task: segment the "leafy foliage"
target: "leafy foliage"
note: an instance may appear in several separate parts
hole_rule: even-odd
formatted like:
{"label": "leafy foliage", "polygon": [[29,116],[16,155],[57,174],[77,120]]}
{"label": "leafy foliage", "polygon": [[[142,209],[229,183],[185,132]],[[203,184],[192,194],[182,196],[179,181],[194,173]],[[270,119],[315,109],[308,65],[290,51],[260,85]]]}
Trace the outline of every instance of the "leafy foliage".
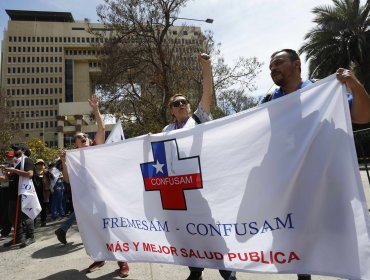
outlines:
{"label": "leafy foliage", "polygon": [[31,151],[31,155],[30,157],[34,162],[38,159],[43,159],[45,162],[52,161],[59,157],[60,152],[58,149],[54,148],[50,148],[46,146],[44,142],[41,139],[35,138],[29,140],[25,143]]}
{"label": "leafy foliage", "polygon": [[310,78],[322,78],[333,73],[340,67],[353,68],[360,81],[364,84],[366,89],[370,94],[370,2],[368,1],[362,6],[360,0],[333,0],[334,6],[319,6],[312,9],[315,15],[314,22],[318,25],[305,35],[306,41],[300,49],[300,53],[306,53],[306,59],[309,60],[309,72]]}
{"label": "leafy foliage", "polygon": [[[129,136],[134,136],[152,132],[159,132],[170,121],[171,117],[168,113],[167,106],[171,96],[178,93],[186,95],[190,101],[193,108],[197,107],[202,94],[201,73],[200,65],[196,64],[199,52],[207,52],[218,58],[214,59],[214,89],[217,97],[225,96],[230,89],[243,86],[249,89],[253,89],[252,81],[258,73],[261,65],[255,58],[251,59],[240,58],[232,68],[226,65],[218,48],[214,45],[212,33],[201,33],[199,28],[188,26],[175,27],[174,23],[181,8],[185,6],[188,0],[105,0],[105,4],[98,6],[98,15],[101,22],[105,24],[106,28],[105,32],[95,30],[91,25],[91,32],[104,39],[109,35],[110,39],[100,46],[103,54],[101,58],[101,74],[97,77],[96,84],[98,85],[105,112],[113,114],[123,121],[125,133]],[[213,116],[221,116],[226,114],[217,108],[212,108]],[[188,34],[194,34],[189,38]]]}
{"label": "leafy foliage", "polygon": [[12,143],[18,137],[19,133],[19,120],[15,117],[10,114],[10,109],[8,105],[10,104],[10,97],[5,96],[5,92],[0,92],[0,151],[1,153],[0,158],[2,159],[4,152],[9,150]]}

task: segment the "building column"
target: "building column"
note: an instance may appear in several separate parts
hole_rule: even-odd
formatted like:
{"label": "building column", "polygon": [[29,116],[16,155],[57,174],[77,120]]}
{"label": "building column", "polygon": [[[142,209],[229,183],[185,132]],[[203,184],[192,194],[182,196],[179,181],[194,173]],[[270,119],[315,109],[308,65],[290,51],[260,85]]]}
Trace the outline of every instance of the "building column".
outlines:
{"label": "building column", "polygon": [[64,147],[64,128],[65,116],[58,116],[56,117],[57,121],[57,125],[58,139],[58,147],[59,149],[63,149]]}
{"label": "building column", "polygon": [[82,130],[82,123],[83,115],[74,115],[75,121],[76,119],[75,131],[77,132],[81,132]]}

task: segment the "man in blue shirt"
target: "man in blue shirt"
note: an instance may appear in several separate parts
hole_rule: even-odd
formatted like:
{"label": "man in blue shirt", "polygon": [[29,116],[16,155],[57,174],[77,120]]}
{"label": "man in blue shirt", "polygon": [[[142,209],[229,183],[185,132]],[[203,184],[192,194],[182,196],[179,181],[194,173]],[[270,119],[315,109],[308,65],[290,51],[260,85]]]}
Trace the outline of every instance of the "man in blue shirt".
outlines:
{"label": "man in blue shirt", "polygon": [[[277,86],[279,86],[272,94],[268,94],[261,102],[265,103],[271,100],[279,98],[305,87],[313,83],[313,81],[309,80],[303,81],[301,77],[301,62],[297,53],[291,49],[283,49],[272,54],[270,62],[270,74],[272,79]],[[336,76],[338,81],[346,85],[347,89],[351,94],[348,99],[349,101],[352,122],[361,124],[370,122],[370,98],[362,84],[358,81],[352,72],[343,68],[339,68],[336,72]],[[302,274],[298,274],[298,280],[310,280],[312,275]]]}
{"label": "man in blue shirt", "polygon": [[[301,77],[301,62],[297,53],[291,49],[283,49],[272,54],[270,62],[270,74],[275,84],[280,87],[274,91],[272,95],[266,98],[263,103],[272,99],[276,99],[282,97],[306,86],[313,82],[310,80],[303,81]],[[370,98],[363,85],[359,82],[351,71],[340,67],[336,72],[336,76],[339,82],[345,84],[352,97],[349,98],[352,123],[364,124],[370,122]]]}

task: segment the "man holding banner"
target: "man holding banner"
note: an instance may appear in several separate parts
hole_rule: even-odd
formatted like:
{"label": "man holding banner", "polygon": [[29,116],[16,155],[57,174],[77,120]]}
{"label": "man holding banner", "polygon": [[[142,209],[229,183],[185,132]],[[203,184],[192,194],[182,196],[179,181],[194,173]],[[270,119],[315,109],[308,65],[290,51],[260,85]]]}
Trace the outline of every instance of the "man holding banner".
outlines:
{"label": "man holding banner", "polygon": [[13,225],[14,231],[14,239],[4,244],[4,247],[9,247],[14,244],[20,244],[20,249],[35,242],[34,235],[34,219],[41,210],[40,206],[32,181],[34,165],[31,159],[27,157],[31,154],[27,147],[23,145],[14,145],[13,148],[16,159],[13,167],[4,168],[2,173],[7,174],[9,181],[9,218]]}
{"label": "man holding banner", "polygon": [[[272,54],[270,64],[271,78],[278,87],[272,94],[267,96],[263,102],[264,103],[284,96],[312,84],[311,80],[302,81],[301,74],[301,62],[297,53],[291,49],[283,49]],[[352,122],[361,124],[370,122],[370,97],[361,83],[356,78],[352,72],[346,69],[339,68],[336,73],[336,77],[341,83],[346,85],[348,91],[352,94],[348,97],[350,106]]]}
{"label": "man holding banner", "polygon": [[[282,49],[284,50],[277,51],[272,54],[270,64],[271,78],[278,87],[272,94],[268,94],[261,102],[264,103],[287,95],[293,92],[295,92],[307,86],[311,85],[314,82],[310,80],[303,81],[301,77],[301,62],[297,53],[291,49]],[[339,68],[336,73],[337,80],[346,85],[347,89],[351,94],[347,96],[350,107],[352,122],[357,123],[366,123],[370,122],[370,98],[365,89],[350,71],[342,68]],[[310,280],[311,276],[307,274],[298,274],[298,280]]]}

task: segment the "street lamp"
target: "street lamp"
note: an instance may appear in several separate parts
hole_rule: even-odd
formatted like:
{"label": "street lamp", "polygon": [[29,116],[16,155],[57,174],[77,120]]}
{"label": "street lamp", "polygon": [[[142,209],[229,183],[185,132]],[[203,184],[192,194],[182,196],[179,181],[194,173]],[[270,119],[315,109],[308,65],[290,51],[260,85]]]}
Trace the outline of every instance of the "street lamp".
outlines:
{"label": "street lamp", "polygon": [[205,22],[211,24],[212,24],[214,20],[209,18],[208,18],[204,20],[198,19],[188,18],[176,17],[172,17],[170,18],[176,19],[180,19],[194,21],[198,21]]}

